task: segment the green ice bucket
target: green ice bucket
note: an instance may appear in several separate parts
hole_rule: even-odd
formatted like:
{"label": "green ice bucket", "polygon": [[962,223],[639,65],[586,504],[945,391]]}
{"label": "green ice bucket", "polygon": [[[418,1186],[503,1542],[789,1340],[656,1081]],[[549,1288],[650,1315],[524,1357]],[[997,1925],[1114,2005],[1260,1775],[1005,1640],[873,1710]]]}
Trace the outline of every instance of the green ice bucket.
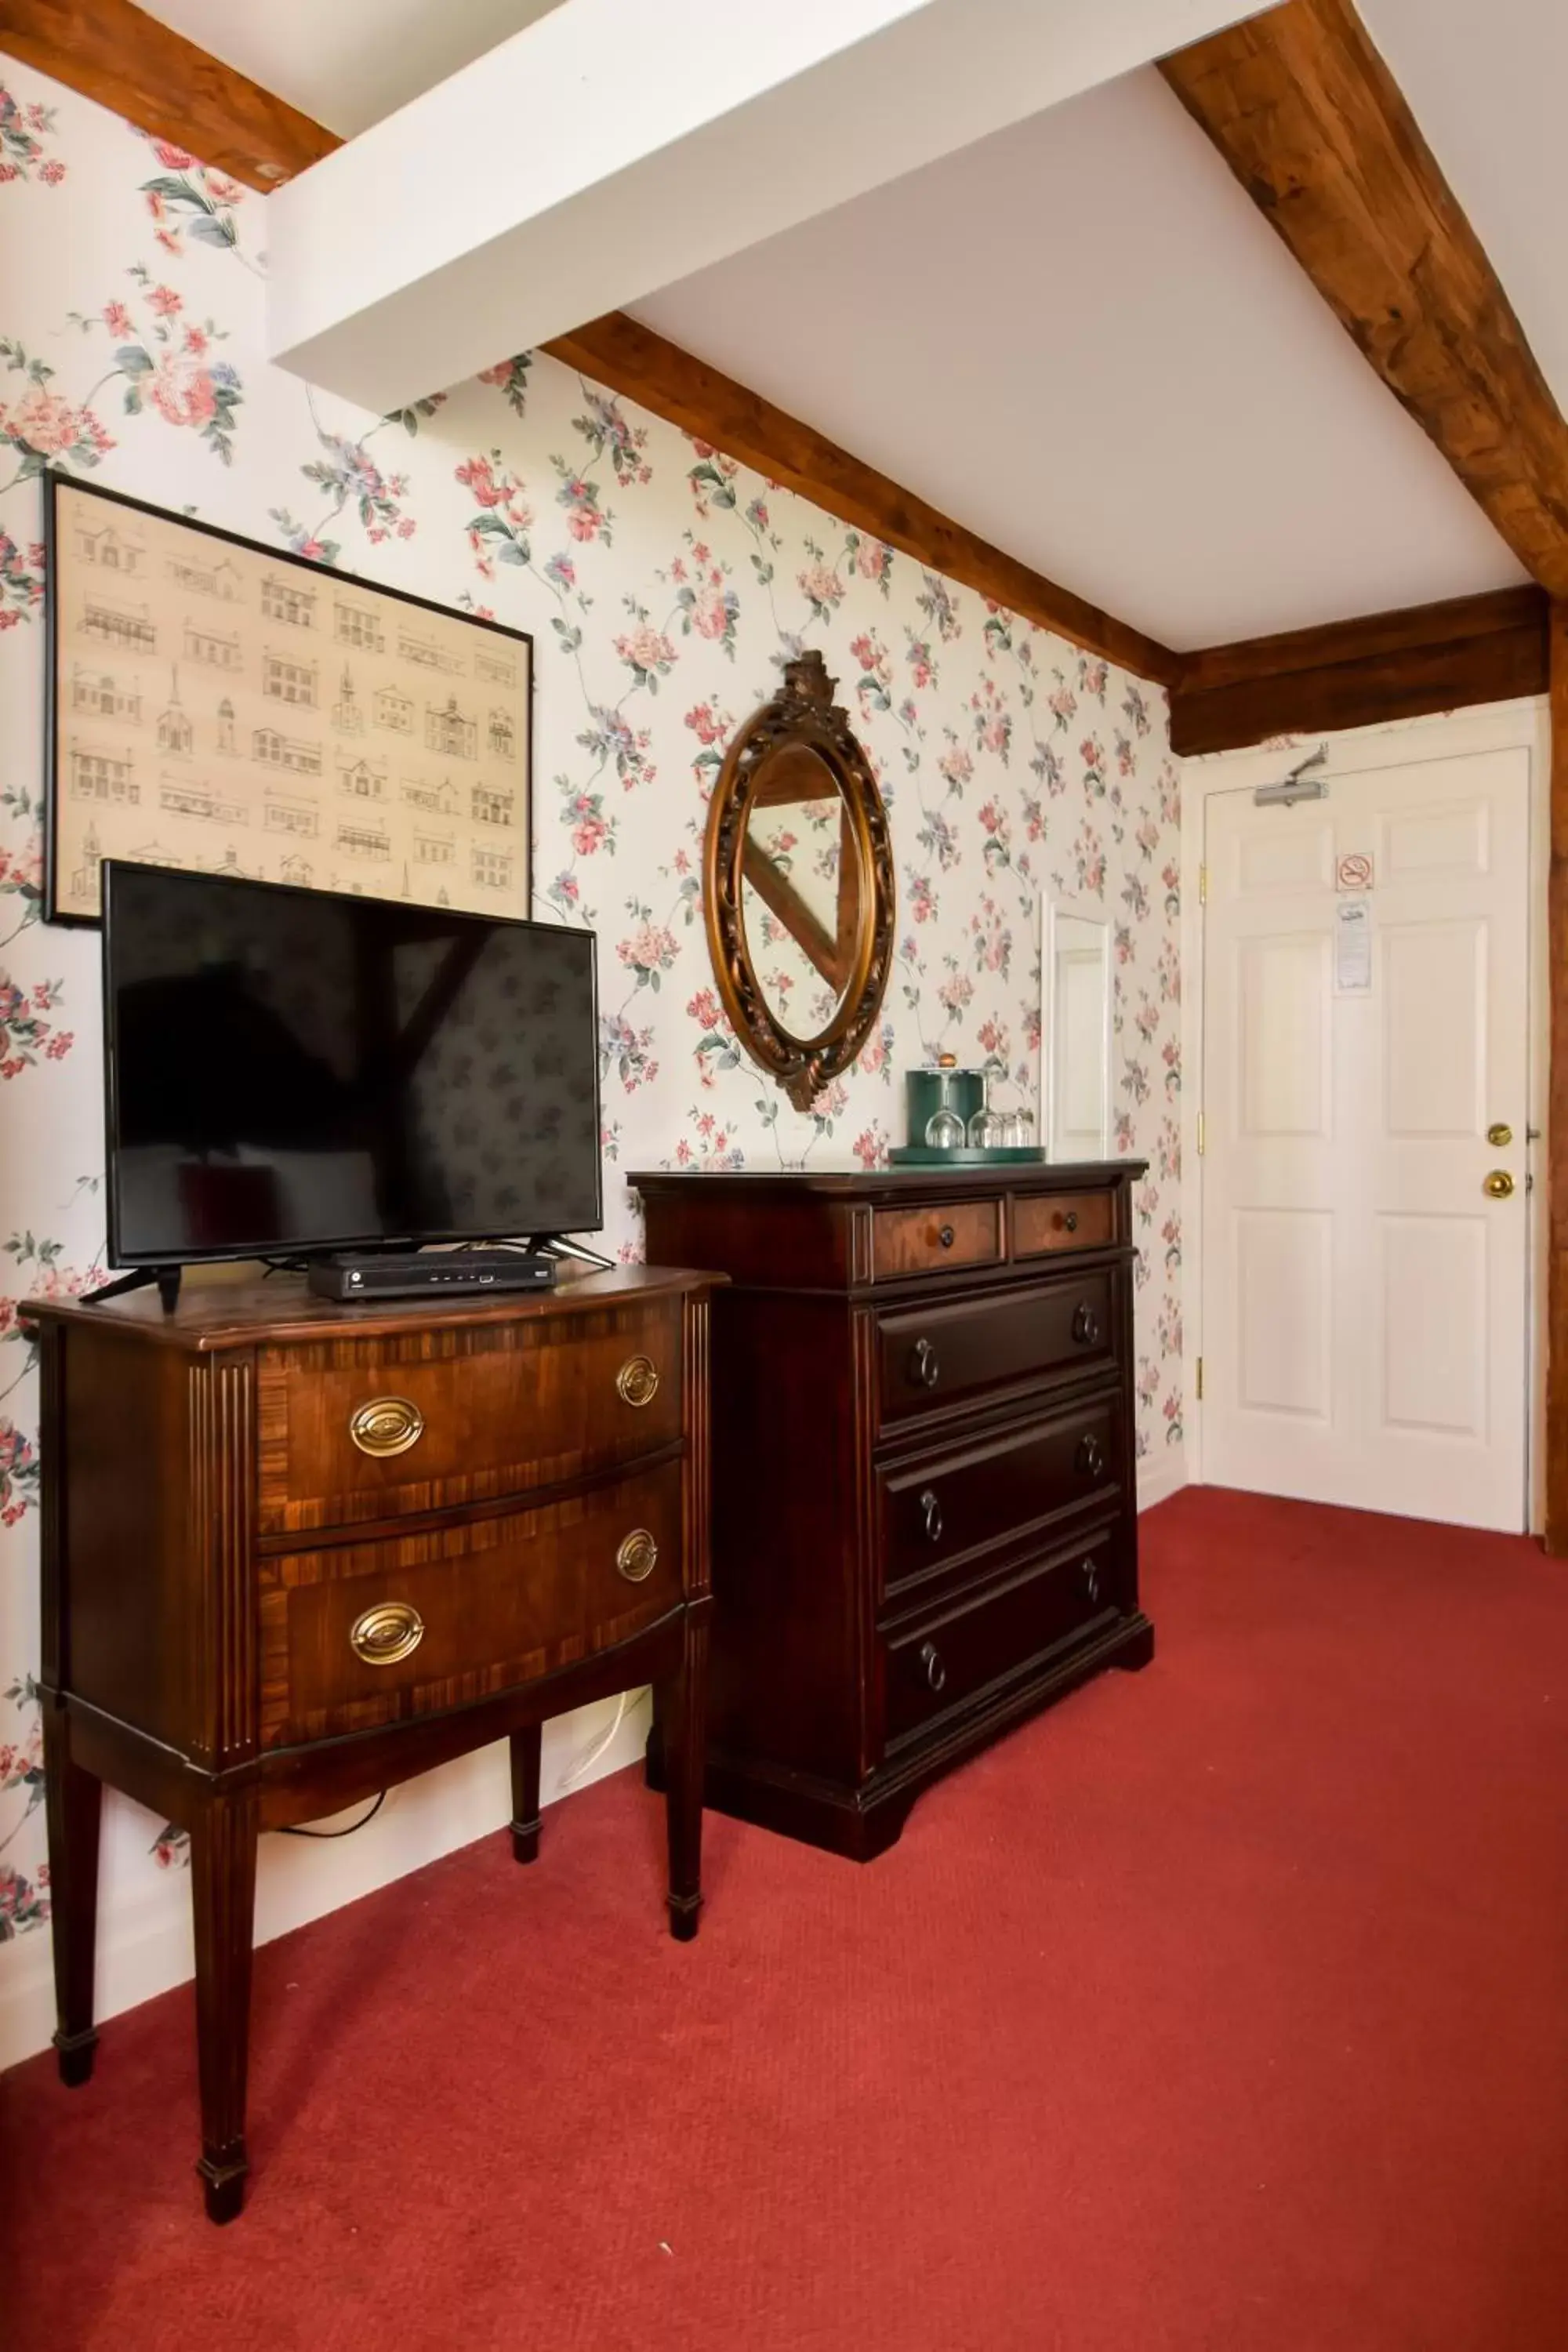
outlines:
{"label": "green ice bucket", "polygon": [[940,1109],[948,1108],[963,1120],[966,1136],[970,1120],[984,1103],[984,1074],[981,1070],[952,1068],[907,1070],[905,1081],[909,1142],[912,1145],[924,1145],[930,1120]]}

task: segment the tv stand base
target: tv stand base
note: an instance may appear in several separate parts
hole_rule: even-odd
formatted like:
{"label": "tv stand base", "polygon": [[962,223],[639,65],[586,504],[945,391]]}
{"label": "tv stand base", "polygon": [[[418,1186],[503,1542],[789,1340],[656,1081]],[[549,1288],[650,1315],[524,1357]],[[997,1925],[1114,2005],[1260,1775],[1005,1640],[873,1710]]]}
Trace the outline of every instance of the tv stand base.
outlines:
{"label": "tv stand base", "polygon": [[183,1268],[179,1265],[138,1267],[82,1295],[82,1304],[96,1305],[156,1284],[163,1312],[171,1315],[175,1311],[181,1289]]}

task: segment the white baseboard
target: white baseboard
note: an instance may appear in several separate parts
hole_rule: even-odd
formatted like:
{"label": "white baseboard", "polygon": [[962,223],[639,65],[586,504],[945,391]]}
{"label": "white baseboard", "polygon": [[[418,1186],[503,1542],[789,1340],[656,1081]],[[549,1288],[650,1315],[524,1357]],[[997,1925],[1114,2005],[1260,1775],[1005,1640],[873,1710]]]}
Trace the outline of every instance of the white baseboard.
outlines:
{"label": "white baseboard", "polygon": [[1141,1514],[1170,1497],[1190,1483],[1184,1454],[1177,1448],[1164,1454],[1140,1462],[1137,1470],[1138,1509]]}
{"label": "white baseboard", "polygon": [[[380,1814],[359,1834],[328,1843],[276,1835],[262,1839],[258,1874],[256,1942],[265,1944],[505,1825],[510,1816],[509,1758],[504,1741],[392,1790]],[[158,1874],[147,1859],[147,1815],[120,1816],[105,1822],[97,1964],[96,2014],[99,2023],[193,1978],[195,1966],[187,1871],[181,1866]],[[8,1947],[0,1978],[0,2071],[47,2046],[55,2026],[50,1937],[46,1928],[27,1931]],[[544,1726],[541,1794],[546,1806],[566,1792],[560,1786],[609,1728],[616,1703],[609,1700]],[[647,1691],[631,1696],[614,1739],[602,1757],[573,1784],[578,1788],[640,1761],[650,1716]]]}

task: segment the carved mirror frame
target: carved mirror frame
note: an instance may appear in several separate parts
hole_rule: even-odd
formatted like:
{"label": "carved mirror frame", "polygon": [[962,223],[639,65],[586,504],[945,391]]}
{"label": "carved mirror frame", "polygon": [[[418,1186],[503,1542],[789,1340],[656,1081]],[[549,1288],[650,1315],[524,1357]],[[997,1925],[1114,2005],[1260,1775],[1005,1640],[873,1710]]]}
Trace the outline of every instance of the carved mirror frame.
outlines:
{"label": "carved mirror frame", "polygon": [[[877,1021],[890,974],[896,908],[893,864],[886,811],[868,761],[850,730],[846,712],[833,702],[834,686],[819,651],[812,650],[785,664],[784,688],[739,730],[726,755],[710,804],[705,844],[704,910],[711,962],[724,1010],[740,1041],[784,1088],[795,1108],[805,1111],[857,1058]],[[816,754],[839,787],[843,848],[858,874],[858,920],[848,925],[841,892],[838,936],[832,940],[802,905],[795,935],[816,969],[840,992],[831,1019],[817,1034],[802,1040],[784,1028],[767,1003],[748,946],[742,894],[746,879],[786,924],[788,914],[773,902],[787,885],[773,868],[760,885],[757,869],[769,863],[755,848],[748,859],[748,824],[768,768],[780,755],[802,749]]]}

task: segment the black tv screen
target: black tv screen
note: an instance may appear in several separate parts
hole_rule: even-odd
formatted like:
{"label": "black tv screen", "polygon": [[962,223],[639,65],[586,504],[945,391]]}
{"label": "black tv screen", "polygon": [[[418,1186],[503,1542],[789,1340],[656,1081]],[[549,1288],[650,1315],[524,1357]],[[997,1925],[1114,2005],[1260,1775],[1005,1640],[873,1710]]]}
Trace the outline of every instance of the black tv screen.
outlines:
{"label": "black tv screen", "polygon": [[129,1265],[592,1230],[602,1223],[594,939],[586,932],[383,900],[110,861],[103,865],[109,1250],[112,1264]]}

